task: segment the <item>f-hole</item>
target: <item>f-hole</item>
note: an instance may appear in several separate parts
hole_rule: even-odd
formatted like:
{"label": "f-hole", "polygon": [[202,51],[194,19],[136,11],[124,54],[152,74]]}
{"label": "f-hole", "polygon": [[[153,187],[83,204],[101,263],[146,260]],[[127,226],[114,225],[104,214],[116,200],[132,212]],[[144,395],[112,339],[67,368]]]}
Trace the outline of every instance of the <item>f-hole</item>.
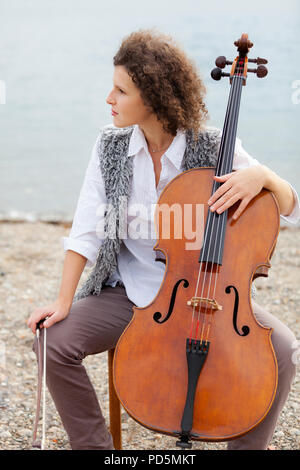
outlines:
{"label": "f-hole", "polygon": [[225,292],[228,294],[230,294],[232,288],[234,290],[235,296],[234,306],[233,313],[233,325],[234,329],[238,335],[242,336],[246,336],[250,333],[250,328],[246,325],[242,326],[241,331],[242,329],[242,333],[238,330],[237,323],[237,319],[239,304],[239,295],[237,290],[235,286],[231,285],[226,287]]}
{"label": "f-hole", "polygon": [[181,282],[183,282],[183,287],[186,288],[189,286],[189,282],[185,279],[181,279],[176,282],[176,283],[173,288],[173,289],[170,301],[169,308],[168,312],[164,319],[161,319],[162,315],[160,312],[155,312],[153,316],[153,320],[158,323],[161,324],[167,321],[170,317],[173,311],[174,306],[178,288]]}

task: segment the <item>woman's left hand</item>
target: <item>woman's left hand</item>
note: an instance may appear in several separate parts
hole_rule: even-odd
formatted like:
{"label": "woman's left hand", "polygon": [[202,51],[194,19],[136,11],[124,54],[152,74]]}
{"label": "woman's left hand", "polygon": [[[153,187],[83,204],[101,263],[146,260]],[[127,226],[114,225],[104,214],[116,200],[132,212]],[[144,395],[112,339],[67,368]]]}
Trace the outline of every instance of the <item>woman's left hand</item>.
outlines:
{"label": "woman's left hand", "polygon": [[220,176],[214,176],[215,181],[222,183],[221,185],[210,198],[208,202],[211,211],[216,211],[217,213],[221,213],[240,200],[241,201],[237,209],[232,216],[235,221],[245,209],[251,200],[261,191],[264,186],[265,180],[264,167],[261,165],[256,165],[243,169],[239,170]]}

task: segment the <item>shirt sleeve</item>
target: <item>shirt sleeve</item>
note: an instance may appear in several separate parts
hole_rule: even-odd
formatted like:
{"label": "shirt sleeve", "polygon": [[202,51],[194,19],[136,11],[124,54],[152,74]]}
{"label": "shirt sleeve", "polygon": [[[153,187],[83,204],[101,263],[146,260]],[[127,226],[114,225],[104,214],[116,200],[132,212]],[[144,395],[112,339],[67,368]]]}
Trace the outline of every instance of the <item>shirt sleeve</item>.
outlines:
{"label": "shirt sleeve", "polygon": [[97,150],[98,144],[101,134],[99,135],[93,147],[89,163],[85,173],[84,180],[79,196],[74,216],[71,230],[68,237],[62,237],[61,240],[65,251],[70,250],[74,251],[87,258],[87,267],[91,267],[96,261],[99,249],[102,243],[104,234],[104,214],[107,203],[104,184],[101,172],[99,159]]}
{"label": "shirt sleeve", "polygon": [[242,146],[242,141],[238,138],[237,137],[236,141],[234,157],[233,162],[233,170],[237,170],[242,169],[259,164],[259,161],[257,160],[248,153],[246,151]]}
{"label": "shirt sleeve", "polygon": [[[242,146],[241,140],[237,138],[236,143],[234,156],[233,163],[233,170],[237,170],[249,167],[255,165],[259,164],[259,161],[255,159],[255,158],[248,154]],[[280,215],[285,221],[293,224],[297,224],[300,220],[300,208],[299,199],[298,195],[296,191],[290,183],[288,183],[290,186],[294,196],[294,207],[292,211],[288,216]]]}

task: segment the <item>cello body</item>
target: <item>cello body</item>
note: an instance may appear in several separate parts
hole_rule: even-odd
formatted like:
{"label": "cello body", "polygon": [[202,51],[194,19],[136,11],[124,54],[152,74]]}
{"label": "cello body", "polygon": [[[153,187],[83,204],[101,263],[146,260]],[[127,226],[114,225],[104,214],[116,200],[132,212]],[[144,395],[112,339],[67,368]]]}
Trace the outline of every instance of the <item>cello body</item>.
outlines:
{"label": "cello body", "polygon": [[[268,412],[274,399],[277,383],[277,363],[271,340],[272,330],[259,324],[252,311],[250,290],[253,279],[259,275],[266,275],[279,232],[279,212],[275,198],[269,191],[264,190],[253,199],[241,217],[234,222],[231,218],[236,206],[229,209],[224,248],[223,263],[219,271],[215,297],[223,309],[201,314],[201,322],[210,322],[209,340],[210,344],[208,354],[196,386],[192,429],[189,437],[193,440],[216,441],[233,439],[248,432],[262,421]],[[188,388],[188,368],[185,354],[186,340],[190,334],[191,306],[187,302],[194,296],[199,266],[198,260],[199,250],[185,249],[191,238],[172,238],[178,228],[175,218],[171,219],[170,239],[162,239],[163,224],[159,224],[158,210],[156,211],[157,243],[153,249],[162,252],[166,259],[165,275],[159,291],[151,303],[143,308],[134,307],[133,318],[121,336],[116,348],[113,372],[116,391],[122,404],[131,417],[147,428],[164,434],[180,436],[181,420]],[[208,212],[208,203],[214,170],[210,168],[196,168],[181,173],[166,186],[159,199],[157,206],[178,202],[181,206],[203,204],[204,226]],[[211,276],[205,279],[204,271],[200,273],[200,283],[214,282],[215,269],[211,266]],[[188,214],[195,218],[195,210]],[[192,224],[192,219],[184,224]]]}

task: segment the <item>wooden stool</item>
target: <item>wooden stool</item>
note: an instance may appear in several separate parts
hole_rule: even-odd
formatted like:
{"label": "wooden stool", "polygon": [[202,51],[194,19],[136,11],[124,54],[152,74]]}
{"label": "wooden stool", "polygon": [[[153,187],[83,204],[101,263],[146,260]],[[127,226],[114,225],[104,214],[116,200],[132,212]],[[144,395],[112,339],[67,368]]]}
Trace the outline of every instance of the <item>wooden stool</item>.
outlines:
{"label": "wooden stool", "polygon": [[121,420],[121,407],[120,402],[117,395],[115,391],[113,380],[113,361],[115,349],[108,350],[108,364],[109,386],[109,403],[110,425],[110,431],[112,435],[114,446],[116,450],[122,450]]}

